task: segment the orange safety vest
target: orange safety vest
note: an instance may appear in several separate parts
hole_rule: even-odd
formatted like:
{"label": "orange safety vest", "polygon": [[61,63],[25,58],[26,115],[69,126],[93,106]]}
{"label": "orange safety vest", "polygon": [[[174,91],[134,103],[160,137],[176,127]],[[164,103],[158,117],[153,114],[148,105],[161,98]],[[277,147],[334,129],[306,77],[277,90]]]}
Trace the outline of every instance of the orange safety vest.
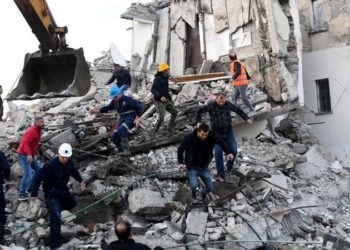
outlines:
{"label": "orange safety vest", "polygon": [[240,64],[240,68],[241,74],[234,80],[232,79],[233,81],[230,83],[234,86],[238,86],[247,85],[248,83],[247,75],[246,73],[246,69],[243,65],[239,60],[234,60],[230,65],[230,70],[231,78],[232,78],[235,73],[234,64],[236,62],[238,62]]}

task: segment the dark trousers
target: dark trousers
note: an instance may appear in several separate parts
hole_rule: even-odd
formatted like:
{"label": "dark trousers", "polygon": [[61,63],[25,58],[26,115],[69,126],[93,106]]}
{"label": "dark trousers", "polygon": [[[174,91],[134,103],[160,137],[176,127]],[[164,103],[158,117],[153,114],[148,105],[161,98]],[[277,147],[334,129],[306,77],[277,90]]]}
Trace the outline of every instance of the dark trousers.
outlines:
{"label": "dark trousers", "polygon": [[130,130],[135,127],[134,121],[135,117],[134,114],[133,116],[129,116],[121,117],[117,126],[112,136],[112,140],[114,144],[118,145],[118,142],[119,144],[122,137],[127,137]]}
{"label": "dark trousers", "polygon": [[49,211],[50,223],[50,247],[52,248],[56,248],[61,246],[61,235],[60,237],[61,229],[61,211],[64,210],[69,210],[76,206],[77,204],[74,196],[70,193],[69,192],[64,195],[59,197],[54,195],[47,194],[46,196],[45,194],[47,207]]}
{"label": "dark trousers", "polygon": [[0,223],[1,223],[5,224],[6,222],[6,218],[5,209],[6,205],[4,193],[3,186],[3,184],[0,184]]}

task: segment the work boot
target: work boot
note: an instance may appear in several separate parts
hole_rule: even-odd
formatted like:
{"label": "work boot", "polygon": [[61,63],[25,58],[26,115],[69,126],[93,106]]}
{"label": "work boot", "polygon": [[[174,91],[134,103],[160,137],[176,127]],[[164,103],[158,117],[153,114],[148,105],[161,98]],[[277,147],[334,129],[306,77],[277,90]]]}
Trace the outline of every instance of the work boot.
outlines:
{"label": "work boot", "polygon": [[175,124],[176,126],[175,121],[175,120],[177,116],[178,115],[171,115],[171,116],[168,128],[169,130],[169,131],[173,132],[175,128]]}
{"label": "work boot", "polygon": [[122,152],[118,154],[121,156],[130,156],[131,154],[129,147],[129,144],[128,137],[122,137],[120,143],[122,148]]}
{"label": "work boot", "polygon": [[202,202],[204,202],[206,199],[207,195],[205,193],[201,193]]}

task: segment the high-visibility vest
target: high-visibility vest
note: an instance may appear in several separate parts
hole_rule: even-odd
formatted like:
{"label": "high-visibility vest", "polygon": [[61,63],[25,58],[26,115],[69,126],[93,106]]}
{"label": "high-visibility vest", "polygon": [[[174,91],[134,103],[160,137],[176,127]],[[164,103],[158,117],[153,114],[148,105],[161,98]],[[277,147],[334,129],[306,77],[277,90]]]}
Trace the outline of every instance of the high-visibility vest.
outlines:
{"label": "high-visibility vest", "polygon": [[246,69],[243,65],[239,60],[235,60],[230,64],[230,68],[231,78],[232,78],[235,73],[234,63],[237,62],[240,64],[240,68],[241,74],[234,80],[232,79],[233,81],[230,83],[234,86],[238,86],[247,85],[248,83],[247,75],[246,70]]}

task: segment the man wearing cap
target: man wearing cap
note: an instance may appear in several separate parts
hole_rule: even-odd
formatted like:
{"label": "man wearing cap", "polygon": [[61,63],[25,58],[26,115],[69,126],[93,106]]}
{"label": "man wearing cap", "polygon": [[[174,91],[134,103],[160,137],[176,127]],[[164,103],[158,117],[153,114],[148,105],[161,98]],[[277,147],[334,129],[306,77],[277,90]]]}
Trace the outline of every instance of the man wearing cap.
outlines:
{"label": "man wearing cap", "polygon": [[173,130],[175,126],[175,120],[177,115],[177,111],[169,93],[169,81],[170,69],[169,65],[165,64],[160,64],[152,86],[151,91],[154,97],[155,105],[159,118],[157,122],[155,127],[154,132],[158,131],[164,121],[165,111],[168,111],[171,115],[169,126],[169,130]]}
{"label": "man wearing cap", "polygon": [[58,150],[58,157],[56,157],[44,164],[43,168],[36,172],[33,178],[30,189],[31,195],[34,198],[38,196],[38,192],[41,182],[43,182],[43,189],[50,218],[50,245],[51,249],[59,248],[62,244],[60,235],[61,223],[61,210],[69,210],[77,205],[75,198],[70,192],[67,184],[71,176],[80,183],[80,187],[82,191],[85,190],[85,183],[77,170],[74,166],[73,162],[70,157],[72,156],[72,149],[71,145],[67,143],[63,143]]}
{"label": "man wearing cap", "polygon": [[90,109],[90,113],[106,113],[115,109],[120,115],[119,122],[112,136],[112,142],[116,145],[120,155],[122,156],[126,156],[130,155],[130,152],[128,138],[128,133],[132,128],[139,126],[140,122],[140,117],[142,114],[142,107],[140,102],[136,100],[131,97],[123,95],[120,89],[116,85],[112,85],[109,95],[112,100],[109,105],[105,106],[101,108],[94,108]]}
{"label": "man wearing cap", "polygon": [[116,85],[120,88],[123,86],[122,90],[125,90],[121,92],[124,92],[131,84],[131,76],[128,70],[118,64],[113,64],[114,66],[114,70],[113,74],[110,79],[109,79],[105,85],[109,85],[110,84],[116,80]]}

